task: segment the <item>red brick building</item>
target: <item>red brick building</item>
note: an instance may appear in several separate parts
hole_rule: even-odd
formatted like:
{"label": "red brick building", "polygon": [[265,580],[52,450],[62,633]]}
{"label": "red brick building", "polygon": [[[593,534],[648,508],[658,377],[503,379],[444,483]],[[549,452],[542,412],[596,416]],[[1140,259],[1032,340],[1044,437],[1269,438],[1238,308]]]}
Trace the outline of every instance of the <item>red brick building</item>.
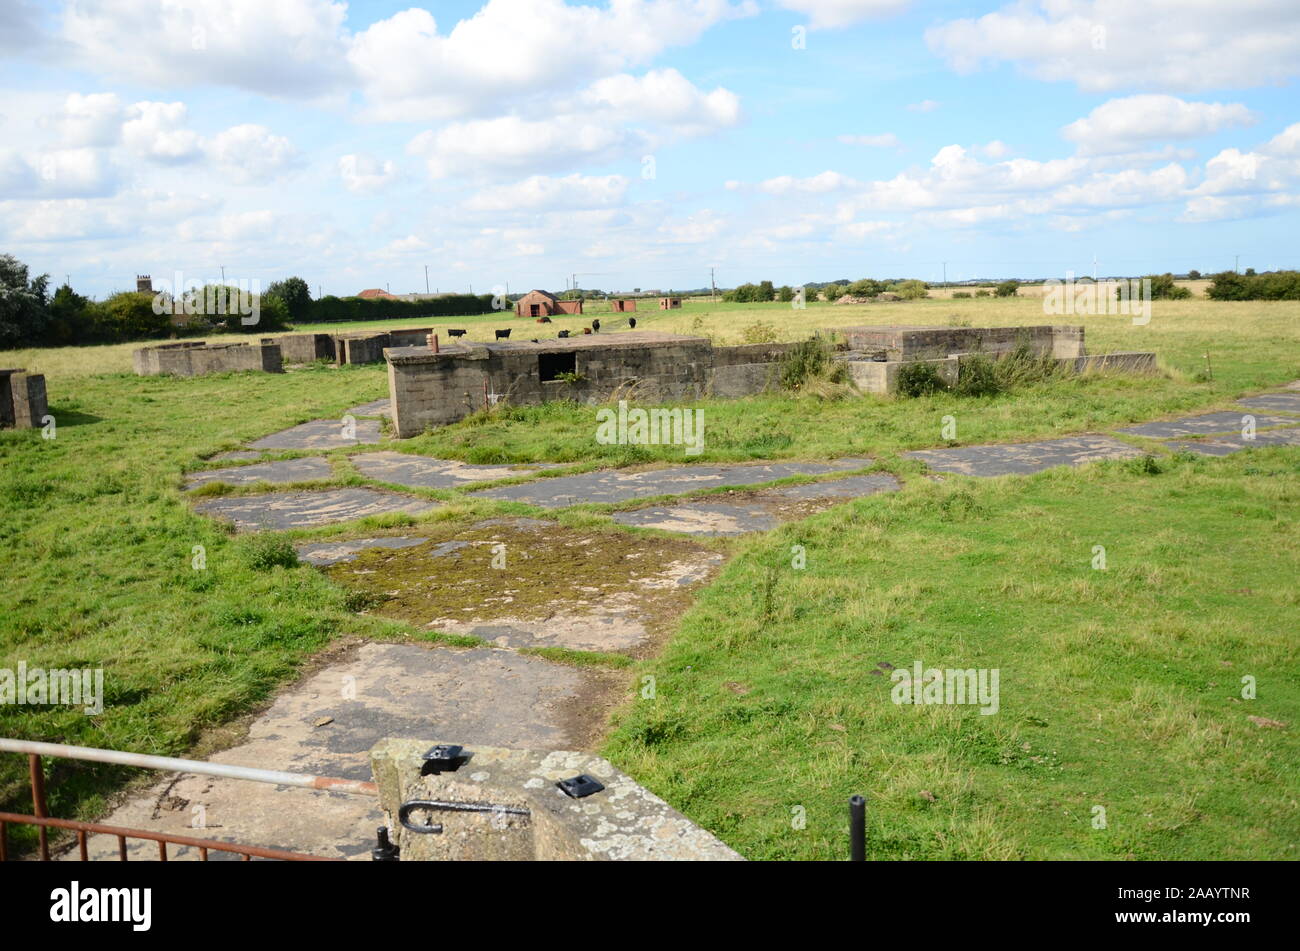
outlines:
{"label": "red brick building", "polygon": [[560,314],[565,315],[579,315],[583,313],[583,300],[561,300],[548,292],[535,289],[522,296],[515,304],[514,309],[517,316],[536,318]]}

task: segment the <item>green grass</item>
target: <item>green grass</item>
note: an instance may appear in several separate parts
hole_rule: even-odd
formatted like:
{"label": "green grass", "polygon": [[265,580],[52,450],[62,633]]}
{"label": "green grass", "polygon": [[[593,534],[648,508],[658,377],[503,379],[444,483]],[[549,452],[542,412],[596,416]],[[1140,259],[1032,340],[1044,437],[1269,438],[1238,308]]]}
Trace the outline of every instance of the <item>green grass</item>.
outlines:
{"label": "green grass", "polygon": [[[657,678],[656,699],[632,699],[605,750],[614,762],[752,859],[835,859],[847,856],[847,796],[868,795],[872,857],[889,859],[1154,858],[1294,858],[1299,835],[1300,646],[1295,640],[1300,564],[1300,454],[1275,450],[1224,460],[1165,458],[1155,476],[1119,462],[1019,479],[916,481],[901,493],[852,502],[754,542],[700,598],[663,654],[634,671]],[[975,707],[894,705],[886,663],[909,668],[917,660],[934,667],[1000,669],[1000,711],[985,717]],[[1258,699],[1239,700],[1243,674],[1258,678]],[[1107,570],[1092,569],[1093,545],[1106,546]],[[791,545],[806,547],[806,568],[791,568]],[[1256,727],[1248,714],[1285,722],[1285,730]],[[1093,806],[1106,809],[1107,829],[1093,829]],[[792,828],[796,806],[806,811],[806,829]]]}
{"label": "green grass", "polygon": [[[843,797],[858,789],[873,795],[873,834],[882,855],[1278,856],[1296,838],[1294,654],[1296,449],[1259,451],[1226,460],[1172,460],[1157,449],[1156,475],[1124,464],[992,483],[928,483],[898,451],[939,445],[942,416],[954,414],[964,445],[1101,429],[1182,411],[1226,406],[1233,397],[1300,377],[1297,323],[1290,305],[1162,302],[1145,328],[1114,318],[1087,319],[1089,350],[1157,349],[1167,376],[1066,378],[979,400],[944,394],[914,400],[789,398],[705,402],[705,455],[686,459],[678,447],[596,445],[593,408],[568,405],[501,409],[394,447],[478,463],[560,460],[582,466],[870,455],[909,480],[905,492],[837,508],[761,540],[711,543],[738,556],[690,614],[661,660],[637,663],[659,678],[658,707],[632,700],[608,746],[618,763],[751,856],[842,856]],[[382,366],[175,379],[134,377],[124,345],[0,353],[0,363],[47,373],[57,439],[30,432],[0,432],[0,666],[105,667],[106,711],[96,718],[60,708],[0,707],[0,734],[156,753],[183,754],[205,733],[262,703],[309,656],[342,636],[434,639],[400,622],[353,613],[358,600],[319,571],[237,538],[187,508],[180,479],[216,451],[386,395]],[[860,307],[690,304],[682,312],[642,312],[641,328],[703,333],[737,343],[744,327],[762,319],[795,340],[817,327],[871,323],[1045,323],[1037,302],[1017,298]],[[1003,712],[995,717],[881,704],[873,664],[901,659],[1002,668]],[[109,767],[60,764],[50,792],[55,815],[94,816],[127,774]],[[419,521],[461,520],[532,509],[429,490],[446,505]],[[0,803],[25,811],[25,763],[0,756]],[[401,515],[289,534],[291,538],[403,529],[417,520]],[[554,514],[563,525],[611,527],[599,507]],[[1259,701],[1228,705],[1240,672],[1259,677]],[[809,545],[808,569],[796,576],[780,557],[794,543]],[[1112,565],[1106,574],[1086,570],[1092,544],[1106,544]],[[1107,805],[1111,829],[1093,833],[1086,821],[1092,804]],[[1285,730],[1257,729],[1238,715],[1252,711],[1289,724]],[[360,484],[359,474],[335,451],[335,484]],[[795,834],[787,821],[794,805],[808,808],[809,828]],[[573,654],[556,660],[606,666],[623,661]],[[191,569],[193,545],[206,547],[207,570]],[[1209,351],[1214,378],[1197,382]]]}

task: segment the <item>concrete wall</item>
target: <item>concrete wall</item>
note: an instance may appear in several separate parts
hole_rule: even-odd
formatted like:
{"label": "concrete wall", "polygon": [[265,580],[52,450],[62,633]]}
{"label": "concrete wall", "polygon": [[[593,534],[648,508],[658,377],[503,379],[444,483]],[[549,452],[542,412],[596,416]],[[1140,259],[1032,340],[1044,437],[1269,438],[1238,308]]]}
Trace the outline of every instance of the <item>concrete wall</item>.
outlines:
{"label": "concrete wall", "polygon": [[887,360],[928,360],[941,359],[957,353],[983,352],[991,355],[1012,351],[1024,340],[1036,354],[1055,356],[1059,358],[1083,356],[1084,329],[1080,326],[1040,326],[964,328],[891,326],[837,328],[845,338],[851,351],[884,352]]}
{"label": "concrete wall", "polygon": [[[470,747],[465,762],[454,770],[423,775],[423,755],[435,742],[386,738],[371,750],[372,771],[392,843],[400,849],[400,861],[490,860],[523,861],[738,861],[743,857],[598,756],[582,752],[517,750],[494,747]],[[404,827],[399,820],[402,805],[412,799],[483,806],[472,811],[414,810],[406,817],[413,826],[441,825],[441,832],[420,833]],[[580,799],[571,798],[556,786],[559,781],[584,774],[595,778],[604,788]]]}
{"label": "concrete wall", "polygon": [[[499,343],[449,347],[434,355],[427,347],[393,348],[386,352],[396,433],[400,439],[419,434],[429,427],[449,424],[501,399],[517,405],[535,405],[554,400],[572,400],[593,405],[618,396],[652,402],[693,400],[707,394],[713,372],[713,349],[708,339],[646,332],[628,332],[597,339],[593,336],[551,340],[541,343]],[[541,357],[571,353],[575,372],[585,379],[577,383],[541,379]]]}
{"label": "concrete wall", "polygon": [[187,342],[142,348],[133,352],[133,364],[136,374],[148,376],[165,374],[186,377],[213,373],[242,371],[282,372],[283,355],[278,344],[266,337],[260,344],[252,345],[240,343],[212,344],[201,342]]}
{"label": "concrete wall", "polygon": [[21,368],[0,369],[0,426],[22,429],[39,428],[48,412],[45,379],[42,374],[30,374]]}
{"label": "concrete wall", "polygon": [[277,340],[286,363],[295,364],[311,363],[317,360],[335,360],[334,336],[326,333],[310,333],[281,336]]}

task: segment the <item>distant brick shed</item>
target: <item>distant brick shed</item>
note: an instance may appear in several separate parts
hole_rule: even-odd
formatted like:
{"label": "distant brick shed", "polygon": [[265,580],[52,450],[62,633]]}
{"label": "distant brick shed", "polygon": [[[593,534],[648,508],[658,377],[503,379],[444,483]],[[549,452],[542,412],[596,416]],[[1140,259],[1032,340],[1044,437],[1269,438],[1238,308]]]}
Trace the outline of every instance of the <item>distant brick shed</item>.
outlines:
{"label": "distant brick shed", "polygon": [[558,315],[579,315],[583,313],[583,300],[562,300],[546,291],[534,289],[521,297],[515,304],[514,308],[516,316],[535,318]]}

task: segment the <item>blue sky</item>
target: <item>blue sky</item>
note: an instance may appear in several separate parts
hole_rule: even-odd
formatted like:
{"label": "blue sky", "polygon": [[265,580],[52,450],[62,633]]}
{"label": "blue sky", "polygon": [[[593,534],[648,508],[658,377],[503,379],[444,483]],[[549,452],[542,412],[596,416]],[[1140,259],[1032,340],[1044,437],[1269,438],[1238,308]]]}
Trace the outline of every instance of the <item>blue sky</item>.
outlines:
{"label": "blue sky", "polygon": [[1290,0],[1024,1],[1010,4],[864,0],[621,0],[605,4],[534,0],[429,4],[311,0],[79,0],[69,4],[0,0],[0,249],[95,296],[132,286],[135,274],[269,281],[296,273],[327,294],[386,286],[404,292],[432,290],[559,288],[576,272],[580,286],[616,289],[706,286],[712,266],[722,287],[765,278],[784,283],[863,277],[1063,276],[1066,271],[1133,274],[1167,270],[1294,267],[1300,196],[1300,6]]}

